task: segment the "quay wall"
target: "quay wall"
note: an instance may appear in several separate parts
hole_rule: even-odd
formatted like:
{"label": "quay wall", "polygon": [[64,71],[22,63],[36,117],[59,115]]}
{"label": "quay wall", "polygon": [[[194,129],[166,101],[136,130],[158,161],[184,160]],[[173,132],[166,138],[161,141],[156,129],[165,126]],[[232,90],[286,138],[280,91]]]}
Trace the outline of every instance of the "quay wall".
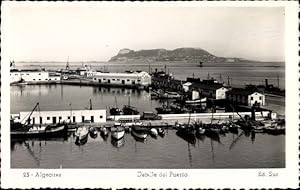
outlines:
{"label": "quay wall", "polygon": [[[172,120],[177,119],[186,119],[190,117],[192,119],[208,119],[206,118],[225,119],[231,118],[233,117],[237,119],[241,117],[240,116],[244,117],[247,115],[251,116],[251,112],[239,112],[239,116],[237,113],[228,112],[224,112],[226,113],[203,113],[179,114],[160,114],[163,120],[168,120],[168,119]],[[257,118],[266,117],[268,116],[270,112],[268,111],[264,111],[260,112],[255,112],[256,119]]]}

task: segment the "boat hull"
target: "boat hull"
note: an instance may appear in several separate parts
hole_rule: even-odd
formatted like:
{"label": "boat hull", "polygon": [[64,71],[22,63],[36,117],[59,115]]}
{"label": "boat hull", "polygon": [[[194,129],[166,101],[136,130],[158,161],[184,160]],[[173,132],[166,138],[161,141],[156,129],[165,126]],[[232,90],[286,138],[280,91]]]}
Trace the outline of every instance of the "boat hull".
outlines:
{"label": "boat hull", "polygon": [[125,133],[125,129],[123,128],[112,128],[111,131],[111,137],[117,140],[118,140],[124,137]]}
{"label": "boat hull", "polygon": [[138,138],[143,139],[145,139],[148,135],[148,131],[145,129],[138,127],[132,127],[132,135],[133,135]]}
{"label": "boat hull", "polygon": [[37,131],[39,130],[33,131],[11,131],[11,138],[49,138],[62,137],[67,135],[67,126],[64,124],[62,124],[52,129],[46,130],[48,129]]}

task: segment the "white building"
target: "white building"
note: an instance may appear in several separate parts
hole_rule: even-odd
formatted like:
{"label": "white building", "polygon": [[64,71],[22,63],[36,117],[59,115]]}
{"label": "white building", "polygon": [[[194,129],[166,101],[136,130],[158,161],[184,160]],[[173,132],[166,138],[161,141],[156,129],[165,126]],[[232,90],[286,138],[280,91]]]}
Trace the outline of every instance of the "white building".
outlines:
{"label": "white building", "polygon": [[12,70],[10,73],[10,83],[17,82],[21,81],[22,79],[27,82],[37,82],[48,81],[49,77],[49,72],[36,70]]}
{"label": "white building", "polygon": [[[106,111],[107,110],[104,109],[100,110],[81,110],[49,111],[37,111],[33,112],[30,118],[30,123],[33,124],[52,124],[61,122],[66,121],[76,122],[78,123],[86,121],[90,121],[93,123],[101,123],[106,122]],[[31,112],[20,112],[20,122],[25,123],[29,116]]]}
{"label": "white building", "polygon": [[201,84],[193,83],[193,84],[189,86],[189,90],[193,92],[194,91],[198,91],[201,97],[206,97],[216,99],[226,99],[226,93],[229,89],[219,84],[220,85],[211,85]]}
{"label": "white building", "polygon": [[251,106],[255,104],[256,103],[257,103],[262,106],[266,105],[265,104],[265,95],[262,94],[257,92],[253,92],[252,94],[248,95],[248,105]]}
{"label": "white building", "polygon": [[189,91],[189,87],[193,84],[191,82],[187,82],[183,84],[183,89],[186,93],[187,92]]}
{"label": "white building", "polygon": [[228,90],[228,89],[224,87],[219,87],[221,88],[217,88],[216,91],[216,97],[217,101],[219,99],[226,99],[226,93]]}
{"label": "white building", "polygon": [[257,105],[264,106],[265,104],[265,95],[261,93],[238,88],[235,88],[231,90],[226,92],[226,99],[227,99],[232,102],[241,104],[243,105],[252,106],[255,104],[259,104]]}
{"label": "white building", "polygon": [[138,85],[143,86],[147,86],[151,85],[151,77],[147,72],[141,71],[143,72],[135,72],[129,73],[131,72],[125,73],[107,73],[97,72],[97,74],[93,77],[93,81],[99,83],[103,84],[122,85],[134,85],[132,86]]}

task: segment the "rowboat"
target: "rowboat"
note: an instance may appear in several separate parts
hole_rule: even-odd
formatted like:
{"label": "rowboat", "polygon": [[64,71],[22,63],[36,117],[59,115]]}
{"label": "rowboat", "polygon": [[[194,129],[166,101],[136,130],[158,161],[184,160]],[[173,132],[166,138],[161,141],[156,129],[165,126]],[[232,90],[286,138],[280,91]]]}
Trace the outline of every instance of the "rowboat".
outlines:
{"label": "rowboat", "polygon": [[97,128],[93,127],[90,127],[89,132],[89,133],[92,138],[96,138],[98,134],[98,132]]}
{"label": "rowboat", "polygon": [[75,133],[75,135],[77,138],[77,140],[81,141],[85,139],[87,139],[88,133],[89,135],[89,130],[88,128],[84,126],[79,126],[81,127],[78,127]]}
{"label": "rowboat", "polygon": [[112,127],[111,130],[111,137],[117,140],[123,138],[125,134],[125,128],[120,126],[116,126],[116,125]]}
{"label": "rowboat", "polygon": [[153,128],[151,128],[150,133],[151,136],[155,138],[158,136],[158,133],[157,129]]}
{"label": "rowboat", "polygon": [[138,138],[145,139],[147,137],[148,133],[148,129],[143,127],[137,126],[133,126],[132,129],[132,135],[133,135]]}

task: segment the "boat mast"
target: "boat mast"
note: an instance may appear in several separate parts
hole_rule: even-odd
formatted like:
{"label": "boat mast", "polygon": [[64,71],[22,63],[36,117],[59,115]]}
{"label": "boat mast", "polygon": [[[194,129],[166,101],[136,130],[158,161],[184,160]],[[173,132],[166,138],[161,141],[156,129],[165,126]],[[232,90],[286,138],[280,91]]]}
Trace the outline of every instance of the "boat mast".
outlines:
{"label": "boat mast", "polygon": [[92,110],[92,102],[90,98],[90,108],[88,109]]}
{"label": "boat mast", "polygon": [[30,122],[30,118],[33,113],[38,106],[39,106],[39,102],[37,102],[37,103],[29,115],[25,123],[24,124],[26,127]]}

